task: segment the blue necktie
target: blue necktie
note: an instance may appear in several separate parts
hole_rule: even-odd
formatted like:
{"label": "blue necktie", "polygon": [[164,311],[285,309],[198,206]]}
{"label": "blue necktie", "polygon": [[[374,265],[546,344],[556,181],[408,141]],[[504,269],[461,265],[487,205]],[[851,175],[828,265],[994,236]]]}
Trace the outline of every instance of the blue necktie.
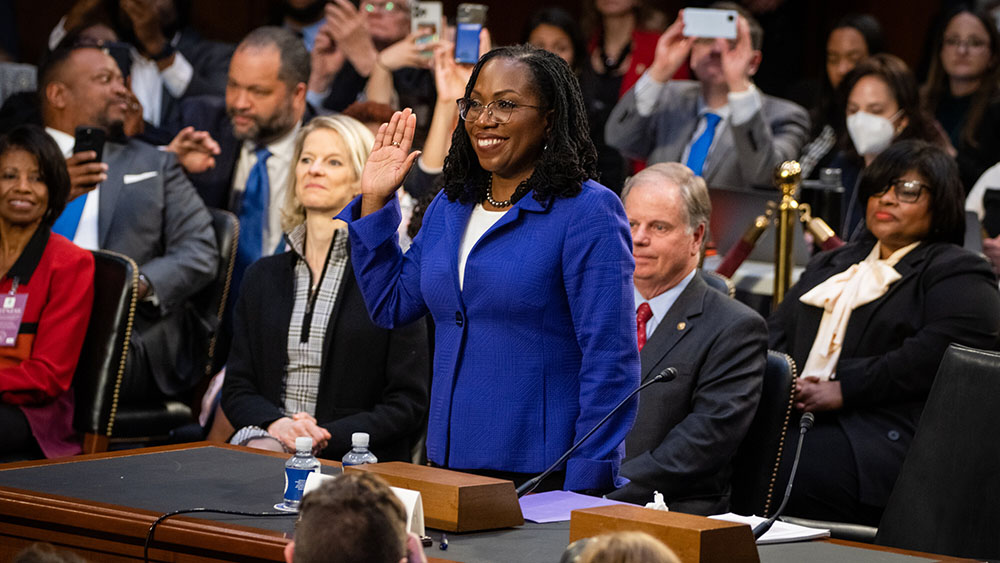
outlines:
{"label": "blue necktie", "polygon": [[243,274],[248,266],[261,257],[262,253],[264,229],[268,221],[269,188],[269,182],[266,163],[271,154],[266,147],[259,147],[256,151],[257,160],[250,172],[242,199],[239,212],[240,232],[236,262],[234,266],[233,281],[234,287],[238,287]]}
{"label": "blue necktie", "polygon": [[89,192],[77,197],[67,203],[63,211],[54,223],[52,227],[52,231],[61,235],[72,241],[75,236]]}
{"label": "blue necktie", "polygon": [[702,176],[704,164],[716,132],[717,126],[722,119],[719,115],[711,113],[705,113],[706,127],[702,134],[691,145],[686,165],[698,176]]}

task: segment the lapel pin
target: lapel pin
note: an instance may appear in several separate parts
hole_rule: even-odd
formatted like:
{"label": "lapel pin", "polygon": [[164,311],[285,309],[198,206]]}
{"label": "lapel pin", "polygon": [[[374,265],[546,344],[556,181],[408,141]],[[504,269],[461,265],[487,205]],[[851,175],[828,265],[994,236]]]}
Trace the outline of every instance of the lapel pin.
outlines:
{"label": "lapel pin", "polygon": [[677,324],[677,330],[684,330],[686,327],[686,323],[682,321]]}

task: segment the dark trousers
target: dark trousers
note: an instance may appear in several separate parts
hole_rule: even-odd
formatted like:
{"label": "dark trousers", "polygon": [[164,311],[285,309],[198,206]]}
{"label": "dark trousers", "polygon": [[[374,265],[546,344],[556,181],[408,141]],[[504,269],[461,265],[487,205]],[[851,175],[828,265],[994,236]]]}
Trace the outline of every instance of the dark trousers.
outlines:
{"label": "dark trousers", "polygon": [[32,433],[27,420],[22,411],[17,406],[0,403],[0,455],[0,462],[6,462],[33,459],[39,459],[43,457],[42,453]]}
{"label": "dark trousers", "polygon": [[[785,513],[792,516],[822,520],[878,526],[884,508],[864,504],[859,501],[859,480],[856,461],[847,436],[833,418],[817,422],[805,437],[797,474]],[[790,466],[793,460],[795,443],[793,442],[781,462]],[[799,436],[795,435],[791,438],[797,440]]]}

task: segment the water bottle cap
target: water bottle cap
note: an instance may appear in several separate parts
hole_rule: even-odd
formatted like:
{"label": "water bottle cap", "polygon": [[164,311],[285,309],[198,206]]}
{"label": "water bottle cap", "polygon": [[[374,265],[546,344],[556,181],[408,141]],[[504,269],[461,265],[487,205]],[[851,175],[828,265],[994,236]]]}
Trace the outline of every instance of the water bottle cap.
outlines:
{"label": "water bottle cap", "polygon": [[297,437],[295,443],[297,451],[310,451],[311,453],[313,442],[311,437]]}
{"label": "water bottle cap", "polygon": [[364,432],[357,432],[352,434],[352,447],[363,447],[367,448],[369,444],[369,434]]}

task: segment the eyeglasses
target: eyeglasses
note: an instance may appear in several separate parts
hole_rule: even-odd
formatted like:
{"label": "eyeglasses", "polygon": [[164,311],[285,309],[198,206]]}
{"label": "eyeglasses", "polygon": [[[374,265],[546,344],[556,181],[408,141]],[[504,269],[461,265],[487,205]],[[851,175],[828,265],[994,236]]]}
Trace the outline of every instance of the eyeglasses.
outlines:
{"label": "eyeglasses", "polygon": [[963,39],[956,37],[947,37],[942,41],[945,48],[957,50],[963,47],[970,51],[980,51],[985,49],[989,46],[989,42],[980,38],[974,38]]}
{"label": "eyeglasses", "polygon": [[910,181],[894,180],[880,191],[872,194],[871,197],[880,197],[888,193],[889,189],[893,189],[896,197],[899,202],[906,203],[915,203],[919,198],[923,190],[931,190],[928,185],[918,181]]}
{"label": "eyeglasses", "polygon": [[385,1],[381,2],[365,2],[362,6],[365,11],[369,13],[374,13],[377,9],[389,13],[396,11],[402,11],[406,9],[406,5],[402,3],[390,1]]}
{"label": "eyeglasses", "polygon": [[502,99],[493,101],[485,105],[475,100],[468,98],[460,98],[456,100],[458,105],[460,117],[466,121],[477,121],[485,109],[490,118],[497,123],[506,123],[510,118],[514,110],[521,108],[543,109],[543,107],[517,103],[509,100]]}

